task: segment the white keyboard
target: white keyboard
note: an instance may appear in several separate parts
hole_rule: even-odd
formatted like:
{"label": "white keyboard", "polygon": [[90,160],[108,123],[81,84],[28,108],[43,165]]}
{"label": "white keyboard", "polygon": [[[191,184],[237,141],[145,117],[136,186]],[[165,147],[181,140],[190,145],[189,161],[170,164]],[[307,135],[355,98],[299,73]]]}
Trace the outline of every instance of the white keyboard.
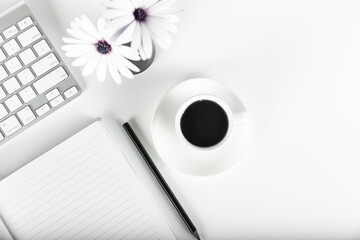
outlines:
{"label": "white keyboard", "polygon": [[81,90],[79,86],[68,70],[26,5],[23,4],[0,19],[0,145],[4,142],[54,111],[80,94]]}

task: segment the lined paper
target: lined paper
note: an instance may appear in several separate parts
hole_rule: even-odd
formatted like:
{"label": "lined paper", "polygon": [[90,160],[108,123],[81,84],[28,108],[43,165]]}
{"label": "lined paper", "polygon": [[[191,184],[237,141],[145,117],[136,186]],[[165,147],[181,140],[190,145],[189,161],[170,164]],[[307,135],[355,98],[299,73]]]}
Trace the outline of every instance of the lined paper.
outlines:
{"label": "lined paper", "polygon": [[0,218],[0,240],[13,240],[13,239],[10,234],[3,221],[2,220],[1,216]]}
{"label": "lined paper", "polygon": [[170,239],[176,239],[167,223],[154,203],[145,191],[126,160],[106,132],[102,123],[99,120],[5,179],[0,182],[0,211],[15,239],[37,240],[78,239],[145,239],[149,240]]}

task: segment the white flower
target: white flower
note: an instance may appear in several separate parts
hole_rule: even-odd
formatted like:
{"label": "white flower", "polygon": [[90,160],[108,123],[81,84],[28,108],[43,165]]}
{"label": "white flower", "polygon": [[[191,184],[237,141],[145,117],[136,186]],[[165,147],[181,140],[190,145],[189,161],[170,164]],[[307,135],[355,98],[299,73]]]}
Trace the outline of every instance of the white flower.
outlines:
{"label": "white flower", "polygon": [[84,66],[82,73],[84,76],[88,76],[96,70],[96,73],[99,81],[103,82],[105,80],[108,70],[112,78],[119,84],[121,83],[121,78],[120,74],[128,78],[134,78],[132,71],[139,72],[139,68],[127,59],[138,61],[140,58],[138,53],[128,46],[121,45],[130,41],[124,38],[113,41],[111,38],[114,32],[114,31],[105,28],[106,22],[103,18],[98,18],[97,29],[85,15],[82,15],[81,18],[76,18],[71,23],[71,29],[67,29],[67,32],[75,38],[63,38],[63,41],[68,44],[61,48],[66,52],[66,56],[77,59],[71,64],[74,66]]}
{"label": "white flower", "polygon": [[125,39],[131,37],[132,40],[131,45],[134,49],[138,49],[143,60],[151,58],[152,53],[152,40],[157,44],[164,49],[168,49],[172,42],[171,38],[168,32],[176,32],[177,28],[174,23],[178,22],[178,17],[173,14],[182,10],[171,7],[177,0],[105,0],[101,3],[108,9],[100,13],[105,18],[111,20],[106,27],[111,28],[115,28],[119,29],[118,33],[118,39]]}

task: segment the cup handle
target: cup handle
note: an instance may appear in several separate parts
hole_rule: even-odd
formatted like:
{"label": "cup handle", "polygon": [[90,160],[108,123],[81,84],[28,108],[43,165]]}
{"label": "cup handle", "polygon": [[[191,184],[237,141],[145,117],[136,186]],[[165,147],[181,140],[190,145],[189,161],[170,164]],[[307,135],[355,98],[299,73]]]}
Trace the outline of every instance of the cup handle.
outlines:
{"label": "cup handle", "polygon": [[249,115],[247,111],[243,111],[245,112],[240,112],[234,113],[234,124],[241,124],[249,121],[250,119],[249,120]]}

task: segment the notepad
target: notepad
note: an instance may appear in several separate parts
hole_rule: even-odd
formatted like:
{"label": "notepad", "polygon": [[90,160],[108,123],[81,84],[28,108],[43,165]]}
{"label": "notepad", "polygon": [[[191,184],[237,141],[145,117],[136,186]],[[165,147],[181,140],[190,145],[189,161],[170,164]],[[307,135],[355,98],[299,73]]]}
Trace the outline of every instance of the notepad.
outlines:
{"label": "notepad", "polygon": [[156,205],[144,189],[128,162],[107,131],[102,121],[97,121],[11,175],[0,182],[0,214],[13,237],[18,240],[23,239],[30,240],[49,239],[53,240],[62,239],[117,239],[146,239],[150,240],[167,239],[176,239],[165,219]]}
{"label": "notepad", "polygon": [[4,222],[3,223],[1,216],[0,218],[0,240],[13,240],[13,239],[5,225]]}

